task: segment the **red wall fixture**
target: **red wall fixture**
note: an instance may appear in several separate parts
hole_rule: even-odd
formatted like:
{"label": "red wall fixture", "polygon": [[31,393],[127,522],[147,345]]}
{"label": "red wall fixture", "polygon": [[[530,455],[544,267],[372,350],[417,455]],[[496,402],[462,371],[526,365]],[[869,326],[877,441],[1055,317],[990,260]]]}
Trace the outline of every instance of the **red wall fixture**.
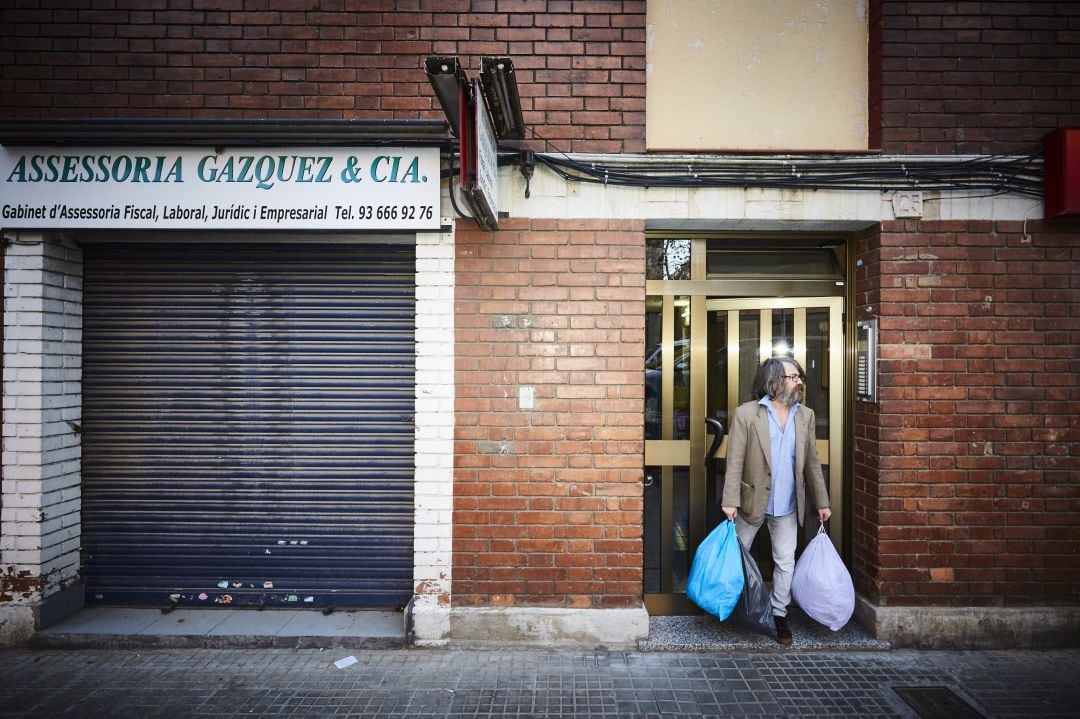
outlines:
{"label": "red wall fixture", "polygon": [[1080,217],[1080,127],[1058,128],[1047,134],[1044,139],[1044,217],[1048,219],[1055,218]]}

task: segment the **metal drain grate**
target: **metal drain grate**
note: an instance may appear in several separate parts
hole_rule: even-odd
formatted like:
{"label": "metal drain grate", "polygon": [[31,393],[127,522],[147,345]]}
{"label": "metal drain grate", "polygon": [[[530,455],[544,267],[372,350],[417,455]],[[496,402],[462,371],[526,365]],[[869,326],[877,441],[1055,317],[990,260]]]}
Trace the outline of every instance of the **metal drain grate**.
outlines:
{"label": "metal drain grate", "polygon": [[892,689],[923,719],[987,719],[951,690],[943,686],[897,686]]}

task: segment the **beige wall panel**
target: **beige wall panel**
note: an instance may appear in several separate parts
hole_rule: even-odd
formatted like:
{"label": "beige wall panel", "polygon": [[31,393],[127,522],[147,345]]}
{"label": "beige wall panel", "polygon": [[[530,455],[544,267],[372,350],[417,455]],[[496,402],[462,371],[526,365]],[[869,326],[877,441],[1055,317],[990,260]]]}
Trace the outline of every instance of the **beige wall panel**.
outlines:
{"label": "beige wall panel", "polygon": [[647,7],[647,145],[649,150],[686,151],[733,150],[867,150],[867,33],[866,0],[649,0]]}

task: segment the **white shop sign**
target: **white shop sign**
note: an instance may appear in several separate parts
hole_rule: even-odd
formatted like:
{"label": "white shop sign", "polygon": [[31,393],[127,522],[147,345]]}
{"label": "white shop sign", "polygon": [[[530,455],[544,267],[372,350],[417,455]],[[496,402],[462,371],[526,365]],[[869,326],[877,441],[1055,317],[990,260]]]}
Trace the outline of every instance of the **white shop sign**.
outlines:
{"label": "white shop sign", "polygon": [[349,230],[428,230],[440,227],[440,152],[438,148],[379,147],[375,148],[247,148],[216,151],[211,148],[133,148],[1,147],[0,152],[0,228],[232,229]]}

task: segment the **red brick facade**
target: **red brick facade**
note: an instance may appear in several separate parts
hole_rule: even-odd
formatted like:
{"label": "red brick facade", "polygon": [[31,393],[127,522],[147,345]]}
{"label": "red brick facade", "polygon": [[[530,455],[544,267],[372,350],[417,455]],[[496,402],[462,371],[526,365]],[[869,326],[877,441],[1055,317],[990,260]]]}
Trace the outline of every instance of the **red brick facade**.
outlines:
{"label": "red brick facade", "polygon": [[[1014,605],[1077,602],[1080,589],[1080,427],[1077,422],[1080,331],[1080,225],[1035,221],[888,222],[859,242],[856,311],[881,317],[880,403],[855,405],[852,565],[859,591],[880,605]],[[473,76],[482,54],[513,56],[532,147],[569,152],[644,152],[646,2],[530,1],[190,0],[176,3],[117,0],[92,11],[63,2],[23,2],[0,11],[0,114],[7,118],[441,118],[422,68],[427,54],[458,55]],[[456,236],[456,417],[453,602],[464,605],[626,606],[641,601],[642,356],[644,341],[644,224],[625,220],[514,220],[494,235],[461,223]],[[870,0],[870,146],[887,154],[1007,153],[1038,146],[1047,130],[1080,123],[1080,10],[1071,2],[906,2]],[[536,388],[536,409],[518,409],[520,387]]]}
{"label": "red brick facade", "polygon": [[880,233],[859,242],[858,311],[880,317],[880,401],[874,405],[857,403],[855,416],[854,571],[858,588],[876,603],[908,605],[1023,605],[1078,601],[1080,577],[1076,556],[1080,548],[1080,428],[1077,423],[1080,330],[1078,272],[1080,265],[1080,223],[964,222],[886,222]]}
{"label": "red brick facade", "polygon": [[[561,151],[636,152],[644,150],[646,2],[497,1],[320,2],[317,10],[301,0],[193,0],[182,10],[131,2],[109,3],[109,9],[69,9],[64,3],[4,10],[0,20],[0,105],[9,117],[330,118],[439,118],[421,67],[428,54],[459,55],[470,74],[482,54],[514,57],[525,118],[534,146],[552,141]],[[1031,148],[1049,130],[1080,121],[1080,12],[1068,2],[964,3],[870,0],[870,145],[892,154],[996,153]]]}
{"label": "red brick facade", "polygon": [[[519,220],[501,223],[498,234],[458,229],[456,248],[456,345],[457,439],[455,451],[454,601],[464,605],[551,605],[573,607],[607,607],[639,604],[642,592],[642,529],[643,387],[641,373],[644,339],[644,233],[640,221]],[[535,409],[518,409],[520,387],[535,388]]]}
{"label": "red brick facade", "polygon": [[871,124],[871,146],[892,154],[989,154],[1015,152],[1039,146],[1045,133],[1057,127],[1080,124],[1080,10],[1074,2],[942,2],[870,0],[870,85],[871,118],[880,120],[880,127]]}
{"label": "red brick facade", "polygon": [[411,119],[443,117],[422,68],[427,55],[459,55],[468,74],[476,75],[483,54],[514,57],[526,125],[537,132],[533,144],[554,143],[563,151],[635,152],[644,150],[645,94],[645,1],[599,2],[526,0],[466,2],[462,0],[385,0],[310,2],[306,0],[196,0],[171,4],[122,1],[115,3],[93,3],[109,9],[68,9],[71,4],[42,2],[38,8],[5,9],[0,16],[0,106],[8,117],[321,118]]}

